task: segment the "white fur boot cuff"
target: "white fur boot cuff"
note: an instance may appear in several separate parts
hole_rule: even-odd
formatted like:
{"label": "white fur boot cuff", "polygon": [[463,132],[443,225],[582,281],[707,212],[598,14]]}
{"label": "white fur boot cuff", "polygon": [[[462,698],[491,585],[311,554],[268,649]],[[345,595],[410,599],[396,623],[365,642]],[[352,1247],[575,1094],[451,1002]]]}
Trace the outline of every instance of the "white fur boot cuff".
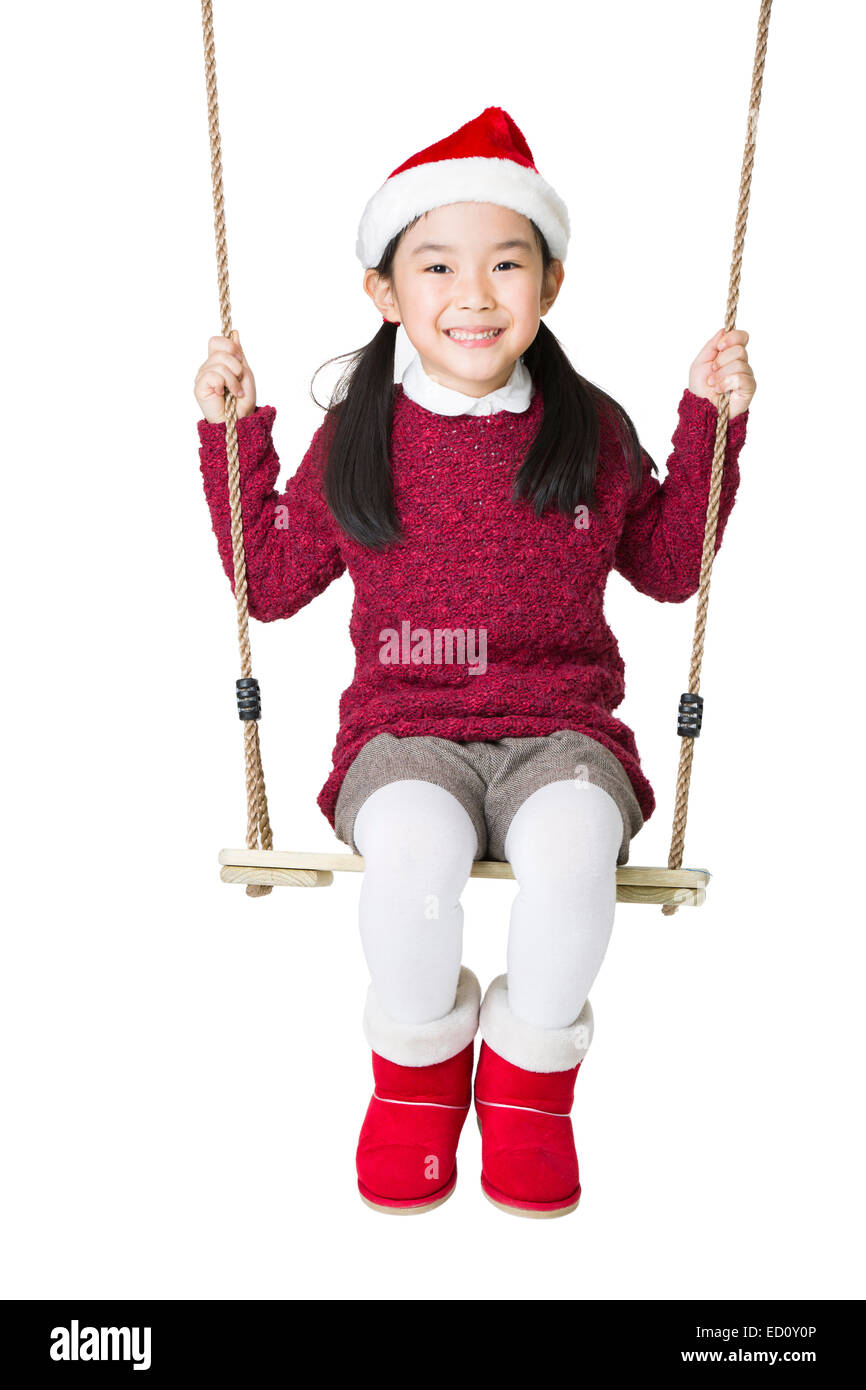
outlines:
{"label": "white fur boot cuff", "polygon": [[402,1023],[391,1018],[382,1010],[372,984],[368,990],[363,1022],[366,1039],[373,1051],[395,1064],[414,1067],[433,1065],[447,1060],[464,1051],[477,1032],[481,994],[479,982],[473,972],[463,965],[460,971],[454,1008],[446,1015],[429,1023],[417,1024]]}
{"label": "white fur boot cuff", "polygon": [[507,976],[501,975],[492,981],[485,994],[480,1013],[480,1034],[491,1049],[508,1062],[525,1070],[542,1073],[569,1070],[583,1060],[591,1042],[594,1024],[591,1006],[588,997],[575,1022],[563,1028],[544,1029],[517,1018],[510,1010],[508,1003]]}

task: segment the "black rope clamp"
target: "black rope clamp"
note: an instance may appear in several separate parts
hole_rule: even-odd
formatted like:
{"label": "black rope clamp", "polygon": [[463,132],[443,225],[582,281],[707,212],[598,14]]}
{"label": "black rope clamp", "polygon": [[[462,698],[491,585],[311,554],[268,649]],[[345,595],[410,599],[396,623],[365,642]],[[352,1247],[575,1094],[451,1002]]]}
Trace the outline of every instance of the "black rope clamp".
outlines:
{"label": "black rope clamp", "polygon": [[236,693],[239,717],[242,720],[258,720],[261,716],[261,704],[259,684],[257,678],[237,678],[236,683]]}
{"label": "black rope clamp", "polygon": [[679,736],[695,738],[699,736],[701,730],[703,706],[703,696],[687,692],[681,695],[678,714],[677,732]]}

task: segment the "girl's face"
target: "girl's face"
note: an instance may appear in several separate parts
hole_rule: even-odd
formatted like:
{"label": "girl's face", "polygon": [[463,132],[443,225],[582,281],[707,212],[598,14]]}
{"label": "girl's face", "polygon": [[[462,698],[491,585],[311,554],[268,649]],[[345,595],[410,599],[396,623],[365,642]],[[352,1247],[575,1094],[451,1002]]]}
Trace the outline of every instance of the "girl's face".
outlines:
{"label": "girl's face", "polygon": [[[557,296],[565,272],[560,260],[555,260],[545,281],[541,256],[529,219],[511,209],[484,202],[459,202],[430,210],[403,236],[394,258],[392,286],[367,269],[363,285],[384,316],[401,322],[428,375],[444,386],[478,398],[505,385],[519,357],[534,340],[540,320]],[[448,336],[450,330],[499,330],[495,339],[465,344]]]}

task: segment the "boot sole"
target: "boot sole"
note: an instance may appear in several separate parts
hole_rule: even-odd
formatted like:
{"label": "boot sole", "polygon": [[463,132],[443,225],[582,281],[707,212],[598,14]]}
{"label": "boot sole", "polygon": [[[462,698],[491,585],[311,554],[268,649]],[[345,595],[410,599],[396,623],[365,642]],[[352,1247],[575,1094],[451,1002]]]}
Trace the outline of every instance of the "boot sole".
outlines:
{"label": "boot sole", "polygon": [[490,1196],[482,1186],[482,1191],[487,1200],[493,1205],[505,1213],[515,1216],[534,1219],[552,1219],[566,1215],[574,1211],[579,1206],[580,1196],[571,1205],[555,1208],[549,1210],[525,1208],[499,1201]]}
{"label": "boot sole", "polygon": [[372,1209],[383,1214],[400,1215],[413,1215],[425,1213],[441,1206],[449,1199],[455,1190],[457,1177],[456,1171],[445,1192],[429,1201],[422,1201],[401,1205],[397,1203],[383,1203],[366,1196],[359,1186],[359,1194],[363,1202]]}

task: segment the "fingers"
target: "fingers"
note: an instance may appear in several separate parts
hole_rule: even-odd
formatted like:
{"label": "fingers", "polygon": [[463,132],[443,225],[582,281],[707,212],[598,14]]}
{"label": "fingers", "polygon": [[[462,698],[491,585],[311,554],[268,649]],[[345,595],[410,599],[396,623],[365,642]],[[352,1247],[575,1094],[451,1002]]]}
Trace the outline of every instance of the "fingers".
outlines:
{"label": "fingers", "polygon": [[243,364],[247,365],[244,351],[239,339],[239,334],[237,329],[232,329],[231,350],[235,353],[239,355]]}
{"label": "fingers", "polygon": [[709,374],[707,378],[707,384],[717,392],[754,390],[754,374],[750,365],[742,360],[737,360],[716,372]]}
{"label": "fingers", "polygon": [[235,397],[243,397],[242,379],[247,365],[239,343],[222,335],[215,335],[208,340],[209,356],[200,370],[212,374],[209,379],[213,379],[213,374],[218,373],[225,386]]}
{"label": "fingers", "polygon": [[729,398],[730,419],[748,409],[756,388],[754,374],[747,358],[746,345],[750,335],[744,330],[735,328],[728,331],[722,328],[705,344],[692,365],[689,382],[691,391],[709,400],[718,408],[724,395]]}
{"label": "fingers", "polygon": [[735,362],[747,363],[747,353],[744,345],[738,344],[732,347],[726,348],[718,353],[716,358],[715,367],[717,368],[731,364]]}
{"label": "fingers", "polygon": [[754,378],[751,368],[738,364],[740,369],[731,371],[724,370],[717,375],[710,375],[707,380],[710,387],[718,393],[726,392],[750,395],[754,393]]}
{"label": "fingers", "polygon": [[236,398],[242,396],[243,392],[241,383],[242,379],[243,369],[235,355],[222,350],[215,350],[199,370],[197,380],[206,380],[211,384],[220,380]]}
{"label": "fingers", "polygon": [[744,346],[738,345],[719,354],[717,360],[707,378],[707,384],[719,391],[737,390],[744,380],[753,378],[752,368],[748,362]]}
{"label": "fingers", "polygon": [[706,377],[706,384],[712,387],[714,391],[721,393],[728,391],[733,392],[744,392],[746,374],[739,371],[732,371],[728,373],[723,372],[715,377]]}
{"label": "fingers", "polygon": [[[208,339],[208,349],[209,355],[220,352],[226,352],[236,359],[237,363],[242,366],[246,361],[240,342],[220,335],[216,335]],[[237,329],[232,331],[237,334]]]}
{"label": "fingers", "polygon": [[745,346],[749,339],[749,334],[745,330],[733,329],[726,333],[723,327],[717,331],[701,350],[696,359],[697,363],[709,361],[715,357],[718,352],[721,356],[722,350],[728,350],[732,345]]}
{"label": "fingers", "polygon": [[720,340],[724,333],[724,329],[720,329],[701,349],[695,360],[696,364],[710,361],[715,357],[719,344]]}
{"label": "fingers", "polygon": [[224,397],[226,385],[224,378],[215,371],[202,369],[196,378],[195,385],[195,396],[201,401],[215,396]]}

